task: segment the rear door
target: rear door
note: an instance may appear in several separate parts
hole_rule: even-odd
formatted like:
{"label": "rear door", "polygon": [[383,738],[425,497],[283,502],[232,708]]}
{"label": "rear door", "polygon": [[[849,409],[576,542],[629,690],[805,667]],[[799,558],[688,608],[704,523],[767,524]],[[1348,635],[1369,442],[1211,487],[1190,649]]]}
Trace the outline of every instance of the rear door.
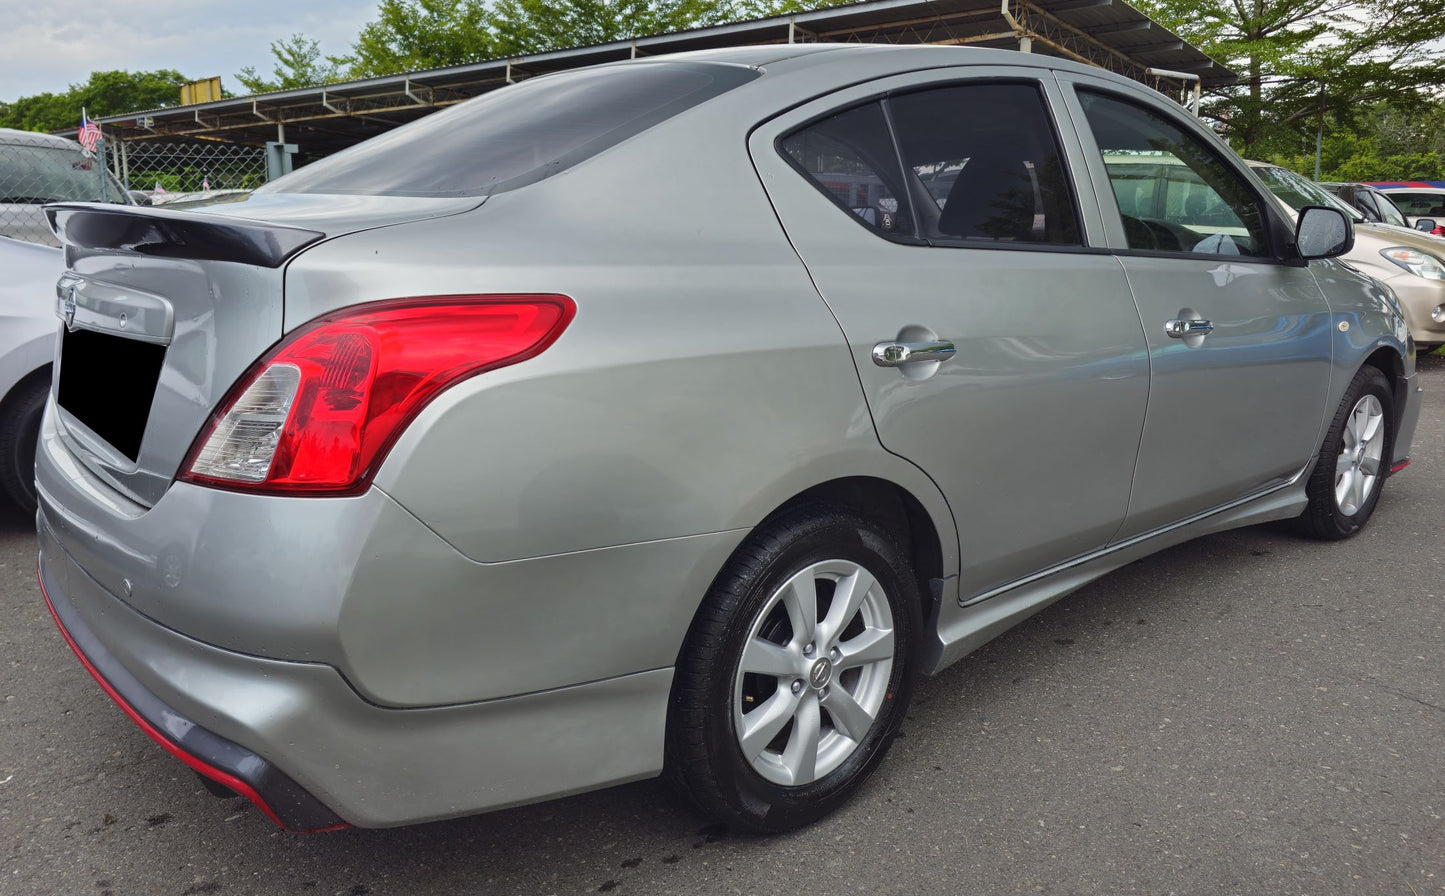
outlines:
{"label": "rear door", "polygon": [[1097,207],[1070,184],[1074,172],[1084,170],[1077,145],[1062,138],[1056,125],[1057,87],[1025,66],[959,68],[896,77],[848,89],[804,105],[757,128],[749,149],[783,225],[847,338],[880,440],[887,449],[915,463],[936,481],[952,507],[961,540],[961,597],[980,600],[1017,579],[1105,546],[1124,520],[1148,392],[1148,347],[1121,267],[1105,248]]}
{"label": "rear door", "polygon": [[1142,317],[1152,371],[1148,408],[1129,515],[1119,539],[1142,534],[1291,482],[1304,470],[1319,444],[1330,376],[1332,347],[1330,308],[1307,266],[1280,262],[1293,229],[1243,174],[1240,162],[1177,107],[1084,75],[1060,75],[1093,172],[1108,237],[1128,277]]}

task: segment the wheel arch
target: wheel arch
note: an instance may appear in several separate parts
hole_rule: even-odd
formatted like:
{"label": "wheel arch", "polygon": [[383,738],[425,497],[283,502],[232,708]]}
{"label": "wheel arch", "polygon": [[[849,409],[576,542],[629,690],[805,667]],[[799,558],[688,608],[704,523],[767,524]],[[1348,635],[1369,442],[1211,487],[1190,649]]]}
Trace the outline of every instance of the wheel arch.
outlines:
{"label": "wheel arch", "polygon": [[1361,366],[1371,366],[1381,371],[1390,382],[1393,401],[1392,431],[1398,435],[1406,408],[1410,387],[1409,381],[1405,375],[1403,358],[1395,347],[1388,345],[1382,345],[1374,350],[1363,362]]}
{"label": "wheel arch", "polygon": [[24,388],[39,382],[49,382],[53,376],[53,362],[48,362],[20,377],[16,381],[4,394],[0,394],[0,415],[5,412]]}
{"label": "wheel arch", "polygon": [[945,554],[938,526],[921,501],[907,489],[893,481],[873,476],[849,476],[820,483],[790,497],[759,522],[760,527],[777,517],[810,505],[830,505],[849,509],[880,524],[894,536],[908,557],[925,604],[920,610],[925,621],[934,618],[945,575]]}

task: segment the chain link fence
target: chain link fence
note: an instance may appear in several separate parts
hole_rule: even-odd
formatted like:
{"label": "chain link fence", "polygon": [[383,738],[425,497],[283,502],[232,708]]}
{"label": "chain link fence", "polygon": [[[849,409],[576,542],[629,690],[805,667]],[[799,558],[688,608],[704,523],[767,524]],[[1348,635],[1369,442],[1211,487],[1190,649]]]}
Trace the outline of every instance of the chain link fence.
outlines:
{"label": "chain link fence", "polygon": [[115,175],[127,188],[152,194],[152,201],[159,204],[178,194],[255,189],[266,182],[265,148],[209,141],[177,142],[139,140],[108,143],[109,162]]}
{"label": "chain link fence", "polygon": [[266,183],[265,148],[213,142],[107,141],[93,154],[74,141],[42,133],[11,133],[0,135],[0,236],[58,246],[42,211],[46,203],[71,201],[126,202],[125,190],[144,192],[153,204],[187,203],[196,204],[239,196]]}
{"label": "chain link fence", "polygon": [[57,246],[58,242],[50,230],[43,212],[45,203],[69,201],[122,202],[125,197],[120,184],[107,175],[102,155],[86,151],[76,142],[45,134],[8,132],[0,136],[0,236]]}

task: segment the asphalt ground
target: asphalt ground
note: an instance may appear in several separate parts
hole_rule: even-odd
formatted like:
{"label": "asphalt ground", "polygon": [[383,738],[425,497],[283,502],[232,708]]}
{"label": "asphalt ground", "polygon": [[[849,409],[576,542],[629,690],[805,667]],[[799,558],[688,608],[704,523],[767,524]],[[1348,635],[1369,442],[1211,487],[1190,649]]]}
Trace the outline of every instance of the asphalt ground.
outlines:
{"label": "asphalt ground", "polygon": [[1267,526],[1207,537],[1133,564],[1062,601],[920,687],[903,733],[877,776],[847,808],[805,831],[769,838],[742,836],[708,824],[652,781],[483,816],[399,829],[304,836],[282,833],[243,800],[212,798],[189,770],[149,742],[96,687],[56,633],[37,591],[31,521],[0,509],[0,894],[561,894],[839,894],[1396,894],[1445,893],[1445,625],[1442,621],[1441,507],[1445,504],[1445,356],[1423,360],[1426,403],[1409,470],[1390,482],[1368,530],[1349,542],[1322,545]]}

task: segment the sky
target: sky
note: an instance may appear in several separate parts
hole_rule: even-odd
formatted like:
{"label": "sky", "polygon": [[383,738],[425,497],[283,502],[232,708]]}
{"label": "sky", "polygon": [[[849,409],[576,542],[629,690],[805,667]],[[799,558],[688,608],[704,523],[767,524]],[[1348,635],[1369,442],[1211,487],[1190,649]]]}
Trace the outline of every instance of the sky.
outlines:
{"label": "sky", "polygon": [[71,85],[85,82],[92,71],[173,69],[194,80],[220,75],[226,88],[240,94],[247,93],[234,78],[236,72],[249,65],[268,77],[274,63],[269,44],[298,32],[320,41],[323,54],[340,55],[348,52],[361,27],[376,16],[377,0],[107,0],[0,0],[0,100],[10,100],[43,92],[64,92]]}

